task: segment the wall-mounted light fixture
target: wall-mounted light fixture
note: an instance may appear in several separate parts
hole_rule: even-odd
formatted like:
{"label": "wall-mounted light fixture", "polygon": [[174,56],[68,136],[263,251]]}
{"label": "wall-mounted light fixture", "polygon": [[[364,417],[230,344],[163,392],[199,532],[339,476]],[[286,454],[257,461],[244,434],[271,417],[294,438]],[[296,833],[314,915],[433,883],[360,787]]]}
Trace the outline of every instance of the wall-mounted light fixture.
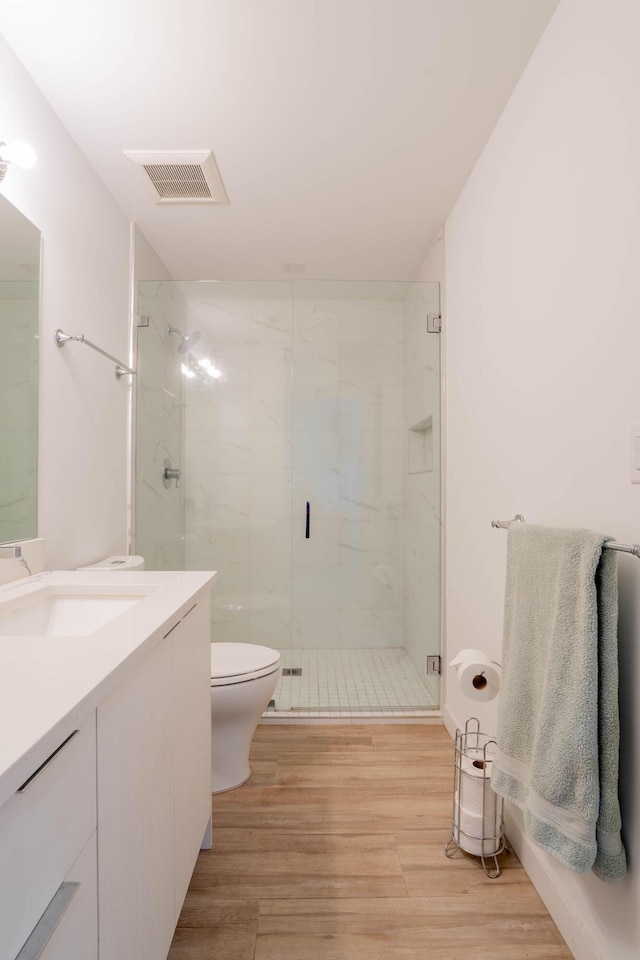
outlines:
{"label": "wall-mounted light fixture", "polygon": [[5,178],[9,163],[13,163],[24,169],[30,169],[35,165],[37,158],[36,154],[32,147],[27,143],[23,141],[15,141],[9,145],[0,140],[0,182]]}

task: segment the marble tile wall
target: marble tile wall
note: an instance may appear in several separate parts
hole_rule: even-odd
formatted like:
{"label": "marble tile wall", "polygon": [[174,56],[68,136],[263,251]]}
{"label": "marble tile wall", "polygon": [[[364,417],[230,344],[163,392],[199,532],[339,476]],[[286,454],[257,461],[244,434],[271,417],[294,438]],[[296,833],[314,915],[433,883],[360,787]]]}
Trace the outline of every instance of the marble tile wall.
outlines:
{"label": "marble tile wall", "polygon": [[38,283],[0,283],[0,424],[0,543],[37,535],[37,458],[38,390]]}
{"label": "marble tile wall", "polygon": [[[402,611],[404,439],[403,367],[403,302],[370,300],[209,298],[189,303],[189,325],[203,331],[193,355],[217,365],[224,375],[215,382],[193,377],[186,385],[186,565],[220,570],[213,611],[215,639],[309,648],[402,646]],[[311,502],[311,537],[305,538],[305,502]]]}
{"label": "marble tile wall", "polygon": [[290,298],[255,299],[247,296],[227,298],[190,300],[188,326],[201,330],[202,336],[193,352],[197,362],[209,360],[223,374],[219,379],[194,377],[186,382],[186,567],[218,570],[212,610],[214,640],[253,642],[286,648],[291,636],[290,582],[291,578],[291,443],[292,311]]}
{"label": "marble tile wall", "polygon": [[185,357],[178,353],[179,339],[176,334],[168,335],[168,325],[183,327],[185,316],[184,300],[177,284],[169,282],[147,282],[139,284],[138,313],[150,316],[150,326],[137,328],[138,346],[136,389],[136,420],[135,505],[133,552],[144,556],[147,570],[184,569],[184,477],[178,489],[173,482],[167,489],[162,478],[164,459],[168,458],[184,471],[183,421],[184,417],[184,378],[180,370]]}
{"label": "marble tile wall", "polygon": [[426,655],[440,653],[440,388],[440,335],[427,333],[426,314],[439,312],[437,284],[413,284],[405,301],[404,347],[405,351],[405,408],[407,437],[411,439],[411,428],[430,420],[430,436],[415,435],[431,444],[431,456],[422,463],[418,457],[414,462],[408,457],[404,488],[404,627],[402,644],[419,675],[424,678],[435,703],[439,702],[439,682],[437,677],[426,677]]}
{"label": "marble tile wall", "polygon": [[[403,388],[404,374],[402,301],[387,300],[297,300],[294,305],[293,354],[293,555],[292,606],[294,647],[396,647],[402,645],[402,613],[404,422]],[[304,539],[304,517],[306,499],[311,502],[311,538]]]}

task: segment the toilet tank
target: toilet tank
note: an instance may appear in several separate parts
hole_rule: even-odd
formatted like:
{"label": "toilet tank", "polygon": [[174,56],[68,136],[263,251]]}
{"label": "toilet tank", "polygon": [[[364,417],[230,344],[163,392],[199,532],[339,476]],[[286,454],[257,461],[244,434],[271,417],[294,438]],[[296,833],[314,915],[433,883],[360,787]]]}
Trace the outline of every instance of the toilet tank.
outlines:
{"label": "toilet tank", "polygon": [[91,564],[77,568],[80,570],[103,570],[116,571],[120,570],[127,571],[138,571],[144,569],[144,557],[137,555],[123,555],[121,556],[112,556]]}

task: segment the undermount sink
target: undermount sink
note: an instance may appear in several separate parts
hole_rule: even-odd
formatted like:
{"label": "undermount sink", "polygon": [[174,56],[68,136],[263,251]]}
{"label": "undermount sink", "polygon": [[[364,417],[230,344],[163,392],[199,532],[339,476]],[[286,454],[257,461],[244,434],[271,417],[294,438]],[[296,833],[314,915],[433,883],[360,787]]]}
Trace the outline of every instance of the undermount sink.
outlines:
{"label": "undermount sink", "polygon": [[134,594],[112,587],[110,592],[95,587],[88,592],[76,592],[73,588],[48,587],[28,593],[22,597],[0,605],[0,636],[38,636],[61,637],[86,636],[93,633],[149,595],[150,590],[144,591],[138,589]]}

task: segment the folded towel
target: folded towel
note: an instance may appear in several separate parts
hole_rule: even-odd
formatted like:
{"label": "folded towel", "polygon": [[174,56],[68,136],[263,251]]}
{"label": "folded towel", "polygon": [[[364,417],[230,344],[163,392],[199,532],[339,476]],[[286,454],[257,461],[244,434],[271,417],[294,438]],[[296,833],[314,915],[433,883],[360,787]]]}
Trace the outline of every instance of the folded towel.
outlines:
{"label": "folded towel", "polygon": [[606,537],[590,531],[548,528],[514,523],[509,527],[501,694],[498,715],[498,748],[491,778],[494,790],[523,809],[526,832],[534,842],[578,873],[593,869],[603,880],[619,880],[626,872],[626,859],[620,836],[621,825],[617,786],[619,745],[617,639],[617,564],[615,552],[602,548]]}

